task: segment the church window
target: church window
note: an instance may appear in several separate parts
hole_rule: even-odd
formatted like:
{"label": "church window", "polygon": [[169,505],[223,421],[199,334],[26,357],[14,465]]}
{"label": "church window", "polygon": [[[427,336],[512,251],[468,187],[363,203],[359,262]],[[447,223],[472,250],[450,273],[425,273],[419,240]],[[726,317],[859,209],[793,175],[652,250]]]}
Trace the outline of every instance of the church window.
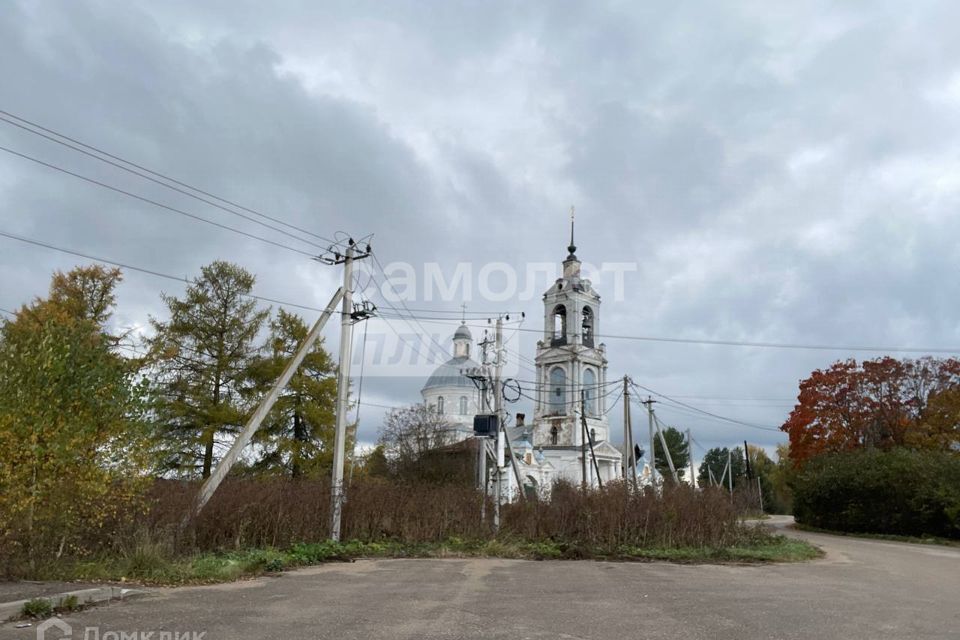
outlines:
{"label": "church window", "polygon": [[553,339],[556,342],[560,342],[565,341],[567,333],[567,314],[565,306],[561,304],[555,307],[553,313],[554,326]]}
{"label": "church window", "polygon": [[586,415],[594,417],[597,413],[597,404],[596,400],[598,396],[596,376],[593,370],[588,368],[584,372],[583,381],[584,389],[584,407]]}
{"label": "church window", "polygon": [[595,445],[596,443],[596,430],[595,428],[591,428],[590,432],[591,440]]}
{"label": "church window", "polygon": [[593,313],[590,307],[584,306],[582,314],[582,341],[585,346],[592,347],[594,340],[594,320]]}
{"label": "church window", "polygon": [[550,375],[549,391],[550,395],[549,401],[550,409],[553,414],[565,414],[566,377],[564,370],[560,367],[556,367],[551,370]]}
{"label": "church window", "polygon": [[550,439],[552,445],[557,445],[559,438],[559,428],[555,425],[550,428]]}
{"label": "church window", "polygon": [[468,401],[466,396],[461,396],[459,400],[459,414],[463,415],[467,414]]}
{"label": "church window", "polygon": [[441,395],[437,400],[437,412],[441,414],[445,413],[444,412],[444,399]]}

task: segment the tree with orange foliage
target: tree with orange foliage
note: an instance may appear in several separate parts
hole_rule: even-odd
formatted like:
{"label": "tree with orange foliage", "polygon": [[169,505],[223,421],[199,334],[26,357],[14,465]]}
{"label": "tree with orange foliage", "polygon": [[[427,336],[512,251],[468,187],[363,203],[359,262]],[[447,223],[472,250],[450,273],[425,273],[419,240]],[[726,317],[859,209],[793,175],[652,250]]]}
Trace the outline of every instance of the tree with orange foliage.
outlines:
{"label": "tree with orange foliage", "polygon": [[899,446],[923,448],[948,448],[957,441],[957,424],[960,417],[960,360],[925,358],[914,360],[883,357],[859,363],[853,359],[836,363],[826,370],[815,370],[807,380],[801,381],[797,404],[781,429],[789,435],[791,460],[796,464],[823,453],[872,448],[887,449]]}

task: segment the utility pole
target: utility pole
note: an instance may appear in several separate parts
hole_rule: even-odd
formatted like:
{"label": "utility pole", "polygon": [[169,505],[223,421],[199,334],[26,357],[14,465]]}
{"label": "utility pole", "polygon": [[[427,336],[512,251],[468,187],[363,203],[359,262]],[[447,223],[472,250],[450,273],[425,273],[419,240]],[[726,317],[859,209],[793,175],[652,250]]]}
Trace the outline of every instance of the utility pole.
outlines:
{"label": "utility pole", "polygon": [[502,318],[498,317],[496,325],[496,340],[497,356],[495,371],[496,381],[495,388],[496,398],[495,396],[496,411],[505,447],[510,458],[518,493],[522,501],[526,499],[523,487],[519,464],[506,429],[505,411],[503,405],[503,394],[502,371],[505,360],[505,350],[503,346],[503,333]]}
{"label": "utility pole", "polygon": [[[603,485],[598,463],[594,448],[592,435],[589,431],[586,419],[585,404],[585,391],[581,388],[581,421],[583,433],[589,446],[592,463],[592,469],[596,474],[598,487],[602,489]],[[592,487],[592,480],[590,484]]]}
{"label": "utility pole", "polygon": [[[580,421],[581,425],[581,488],[583,492],[586,492],[588,486],[587,479],[587,458],[586,454],[587,448],[587,424],[581,411]],[[572,408],[576,414],[576,404],[574,404]]]}
{"label": "utility pole", "polygon": [[342,508],[344,499],[343,481],[345,454],[346,426],[349,403],[349,388],[352,347],[353,308],[353,262],[370,256],[370,248],[368,244],[364,253],[357,254],[354,239],[349,239],[345,255],[341,256],[337,253],[331,263],[344,265],[343,295],[341,313],[341,326],[336,413],[336,422],[331,490],[331,513],[330,540],[340,541]]}
{"label": "utility pole", "polygon": [[669,467],[674,484],[678,484],[678,477],[676,469],[666,441],[662,431],[658,424],[657,432]]}
{"label": "utility pole", "polygon": [[625,375],[623,379],[624,424],[624,480],[632,482],[634,489],[638,489],[637,464],[634,446],[630,408],[629,382],[629,378]]}
{"label": "utility pole", "polygon": [[728,449],[728,453],[727,470],[728,471],[727,476],[729,490],[732,497],[733,489],[733,482],[732,459],[732,453],[730,449]]}
{"label": "utility pole", "polygon": [[690,483],[691,487],[696,488],[696,477],[694,471],[693,448],[693,442],[690,429],[685,430],[687,434],[688,456],[690,471]]}
{"label": "utility pole", "polygon": [[341,287],[334,295],[323,312],[278,379],[262,401],[226,454],[200,488],[191,509],[180,525],[185,528],[192,518],[197,516],[215,492],[241,453],[272,408],[279,396],[319,337],[325,325],[334,312],[344,293]]}
{"label": "utility pole", "polygon": [[649,395],[648,399],[642,403],[647,406],[648,414],[649,436],[649,455],[651,475],[650,474],[651,483],[655,485],[656,479],[655,452],[654,429],[654,420],[653,405],[656,401],[652,399]]}
{"label": "utility pole", "polygon": [[494,373],[493,380],[494,402],[494,412],[497,417],[496,458],[496,469],[495,473],[496,481],[495,492],[496,500],[494,518],[494,530],[498,531],[500,526],[502,471],[504,464],[503,456],[504,452],[503,440],[505,436],[503,421],[503,397],[501,385],[502,365],[502,320],[498,316],[495,331]]}

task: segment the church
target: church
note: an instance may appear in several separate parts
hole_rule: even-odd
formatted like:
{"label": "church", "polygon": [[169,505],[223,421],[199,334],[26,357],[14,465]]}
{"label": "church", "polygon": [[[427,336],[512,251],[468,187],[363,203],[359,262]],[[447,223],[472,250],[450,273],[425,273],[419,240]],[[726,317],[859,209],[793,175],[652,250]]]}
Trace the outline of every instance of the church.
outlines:
{"label": "church", "polygon": [[[581,277],[581,263],[577,256],[571,219],[571,235],[567,255],[562,264],[562,274],[543,295],[543,332],[537,343],[535,356],[536,384],[532,390],[535,398],[533,420],[527,424],[524,414],[517,414],[514,424],[507,427],[506,431],[518,463],[525,492],[548,490],[554,481],[562,479],[578,485],[585,479],[590,486],[598,486],[598,479],[605,483],[621,476],[622,453],[610,443],[607,415],[613,407],[608,406],[609,392],[606,347],[597,340],[600,324],[600,294],[594,290],[590,281]],[[474,438],[473,419],[481,411],[480,392],[466,373],[480,365],[471,357],[473,337],[465,322],[453,334],[453,358],[440,365],[429,378],[421,391],[423,402],[444,416],[454,443]],[[501,478],[503,495],[511,497],[519,490],[509,460]],[[590,439],[594,445],[591,457]]]}

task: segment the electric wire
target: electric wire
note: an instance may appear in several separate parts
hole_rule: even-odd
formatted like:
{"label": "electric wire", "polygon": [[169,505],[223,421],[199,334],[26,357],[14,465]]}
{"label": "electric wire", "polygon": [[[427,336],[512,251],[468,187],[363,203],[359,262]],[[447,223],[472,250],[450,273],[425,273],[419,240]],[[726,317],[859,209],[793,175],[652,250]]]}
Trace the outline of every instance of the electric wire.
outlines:
{"label": "electric wire", "polygon": [[187,217],[227,231],[305,256],[312,258],[316,257],[315,253],[307,252],[273,240],[226,225],[157,201],[78,173],[0,145],[0,150],[54,170],[74,177],[92,184],[174,213]]}
{"label": "electric wire", "polygon": [[[78,257],[103,263],[153,276],[191,285],[195,283],[184,277],[176,276],[153,270],[69,249],[10,233],[0,230],[0,236]],[[312,311],[322,312],[326,309],[252,294],[244,294],[244,297],[282,306]]]}
{"label": "electric wire", "polygon": [[[948,354],[960,354],[960,347],[905,347],[883,346],[829,345],[719,340],[648,336],[619,334],[593,334],[596,339],[623,340],[698,345],[803,350],[902,353]],[[421,316],[417,318],[422,322],[438,324],[449,324],[451,319],[445,318]],[[543,333],[538,329],[520,327],[517,331],[533,333]],[[477,327],[478,325],[468,323],[467,327]]]}
{"label": "electric wire", "polygon": [[[407,311],[408,317],[413,318],[424,335],[428,336],[433,343],[443,352],[452,357],[449,351],[435,339],[433,335],[428,333],[408,308],[402,296],[398,294],[377,255],[371,252],[375,264],[384,278],[384,279],[400,303]],[[398,313],[398,310],[385,300],[389,308]]]}
{"label": "electric wire", "polygon": [[[779,432],[780,428],[751,423],[731,418],[710,412],[677,400],[648,388],[638,384],[631,380],[630,383],[637,391],[642,390],[672,403],[718,420],[751,428],[769,431]],[[630,398],[635,400],[639,404],[644,404],[638,399]]]}
{"label": "electric wire", "polygon": [[153,177],[94,154],[81,148],[62,141],[42,133],[29,129],[0,115],[0,120],[88,156],[181,194],[199,201],[258,225],[320,249],[326,249],[327,247],[287,231],[231,209],[209,199],[202,197]]}
{"label": "electric wire", "polygon": [[[17,115],[0,109],[0,119],[12,125],[34,134],[40,136],[89,156],[140,176],[172,189],[173,187],[114,163],[91,153],[91,151],[162,179],[236,208],[272,221],[321,240],[335,245],[339,243],[319,235],[313,232],[251,208],[242,205],[156,171],[59,132]],[[42,131],[72,143],[72,145],[39,132]],[[196,198],[193,194],[186,193],[178,189],[174,189],[189,196]],[[14,123],[10,118],[20,121]],[[215,204],[207,202],[213,206],[220,206]]]}

